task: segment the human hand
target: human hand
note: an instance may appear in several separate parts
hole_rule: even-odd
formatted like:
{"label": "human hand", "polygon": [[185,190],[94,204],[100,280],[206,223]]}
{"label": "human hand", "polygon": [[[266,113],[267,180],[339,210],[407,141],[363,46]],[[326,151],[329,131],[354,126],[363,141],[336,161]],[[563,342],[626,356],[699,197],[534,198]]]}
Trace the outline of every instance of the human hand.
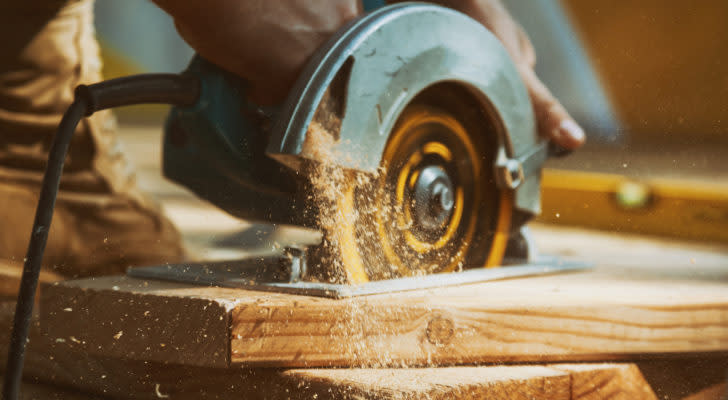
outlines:
{"label": "human hand", "polygon": [[285,97],[304,64],[319,46],[347,22],[361,13],[360,1],[356,0],[210,0],[206,1],[192,0],[153,0],[173,17],[178,31],[185,41],[201,55],[217,65],[240,76],[250,84],[248,95],[251,100],[263,105],[275,104]]}
{"label": "human hand", "polygon": [[536,55],[533,46],[522,28],[510,15],[503,5],[500,0],[438,0],[432,2],[455,9],[468,15],[481,23],[500,39],[504,46],[511,56],[527,88],[531,98],[540,134],[550,139],[556,144],[566,149],[574,149],[579,147],[585,142],[585,135],[582,129],[570,116],[566,110],[536,75],[534,69],[536,61]]}

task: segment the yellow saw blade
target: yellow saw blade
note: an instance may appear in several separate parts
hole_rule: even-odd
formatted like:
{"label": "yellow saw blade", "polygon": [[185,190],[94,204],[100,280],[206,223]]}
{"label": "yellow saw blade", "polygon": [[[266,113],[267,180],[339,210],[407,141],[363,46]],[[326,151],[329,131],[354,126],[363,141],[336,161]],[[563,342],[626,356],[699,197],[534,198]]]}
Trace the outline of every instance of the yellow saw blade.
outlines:
{"label": "yellow saw blade", "polygon": [[337,247],[340,265],[350,284],[408,276],[446,272],[470,268],[499,266],[503,258],[510,228],[513,202],[511,191],[497,188],[493,174],[494,149],[492,132],[482,132],[484,124],[471,117],[473,113],[460,113],[435,105],[413,102],[402,112],[383,152],[382,165],[377,176],[363,179],[350,175],[336,203],[331,221],[334,226],[328,230],[329,240]]}

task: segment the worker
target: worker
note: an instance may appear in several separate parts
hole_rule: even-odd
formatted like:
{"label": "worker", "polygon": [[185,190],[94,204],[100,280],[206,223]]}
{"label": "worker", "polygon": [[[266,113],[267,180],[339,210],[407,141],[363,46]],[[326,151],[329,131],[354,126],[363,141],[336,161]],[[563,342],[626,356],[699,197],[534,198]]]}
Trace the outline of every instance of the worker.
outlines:
{"label": "worker", "polygon": [[[26,249],[49,144],[63,113],[72,100],[75,85],[101,81],[99,51],[94,35],[91,0],[43,0],[39,1],[4,1],[0,6],[0,131],[0,268],[20,268]],[[45,268],[64,278],[121,272],[129,265],[177,262],[185,256],[180,234],[154,204],[139,190],[116,137],[113,116],[108,112],[99,112],[81,123],[73,140],[64,172],[44,263]],[[260,104],[274,104],[282,100],[308,57],[335,31],[362,12],[359,0],[153,0],[171,15],[180,34],[203,57],[250,82],[250,98]],[[498,0],[441,0],[436,3],[464,12],[483,24],[502,41],[515,63],[530,93],[540,133],[565,148],[574,149],[584,142],[584,133],[536,76],[533,69],[535,58],[534,50],[524,32]],[[128,21],[129,29],[133,29],[135,21]]]}

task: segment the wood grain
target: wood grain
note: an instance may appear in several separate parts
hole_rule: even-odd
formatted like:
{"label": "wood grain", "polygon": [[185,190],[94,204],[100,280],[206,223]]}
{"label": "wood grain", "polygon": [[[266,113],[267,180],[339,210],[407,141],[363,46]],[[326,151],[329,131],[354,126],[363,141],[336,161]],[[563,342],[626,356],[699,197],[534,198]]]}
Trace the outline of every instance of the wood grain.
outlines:
{"label": "wood grain", "polygon": [[[339,302],[318,301],[310,304],[300,301],[294,306],[271,299],[254,306],[236,307],[232,312],[232,362],[266,363],[280,361],[291,365],[346,365],[352,363],[367,365],[416,365],[482,362],[608,359],[621,357],[632,354],[728,350],[728,292],[725,285],[702,285],[693,290],[667,282],[637,283],[590,274],[510,281],[465,286],[440,290],[371,297]],[[443,319],[450,321],[454,331],[447,341],[433,342],[426,332],[434,322]]]}
{"label": "wood grain", "polygon": [[77,390],[69,389],[47,384],[27,382],[22,382],[19,400],[26,400],[99,400],[100,397],[93,395],[80,392]]}
{"label": "wood grain", "polygon": [[[586,374],[595,374],[605,377],[606,383],[599,381],[600,387],[620,388],[641,383],[629,371],[639,371],[620,364],[581,365],[577,371],[557,365],[543,366],[500,366],[388,369],[295,369],[291,370],[234,368],[209,368],[93,357],[46,349],[47,353],[31,352],[26,372],[34,375],[33,384],[23,385],[23,398],[70,398],[77,399],[94,398],[153,399],[164,398],[181,399],[302,399],[335,400],[478,399],[542,399],[546,400],[621,399],[655,399],[645,381],[641,390],[625,390],[618,392],[599,390],[587,392],[585,384],[578,382],[593,382],[579,377]],[[60,396],[47,396],[59,390]],[[575,395],[586,392],[590,396]]]}
{"label": "wood grain", "polygon": [[47,335],[43,337],[57,346],[64,346],[73,351],[80,351],[103,356],[214,367],[225,367],[231,364],[229,346],[230,312],[233,302],[217,298],[206,298],[199,289],[161,282],[146,282],[127,279],[123,277],[100,277],[86,280],[83,290],[66,282],[43,287],[41,291],[41,314],[45,320],[42,325]]}
{"label": "wood grain", "polygon": [[487,367],[414,368],[410,369],[328,369],[294,370],[286,372],[305,382],[322,387],[332,388],[337,394],[332,398],[363,399],[433,399],[517,399],[571,399],[571,382],[570,373],[540,366],[493,366]]}
{"label": "wood grain", "polygon": [[[654,399],[652,392],[633,364],[611,364],[480,366],[430,368],[274,369],[268,368],[216,368],[103,357],[70,351],[64,346],[51,340],[44,340],[36,320],[32,326],[31,339],[26,359],[26,383],[22,389],[22,399],[47,398],[89,399],[94,398],[147,399],[169,398],[174,399],[297,399],[340,400],[389,399],[394,400],[417,399],[521,399],[576,400],[605,398]],[[0,322],[8,322],[11,316],[10,307],[0,307]],[[5,332],[0,332],[0,339],[6,342]]]}
{"label": "wood grain", "polygon": [[671,353],[720,352],[728,351],[728,283],[719,272],[704,274],[667,268],[630,270],[608,266],[589,272],[476,284],[432,290],[405,292],[341,300],[206,287],[195,287],[118,277],[64,282],[43,291],[41,307],[44,327],[65,345],[85,352],[144,360],[214,366],[236,364],[290,367],[311,366],[404,366],[516,361],[520,362],[615,359]]}
{"label": "wood grain", "polygon": [[556,364],[549,367],[561,371],[569,372],[571,377],[571,400],[622,399],[634,399],[657,400],[657,397],[645,379],[637,366],[633,364]]}

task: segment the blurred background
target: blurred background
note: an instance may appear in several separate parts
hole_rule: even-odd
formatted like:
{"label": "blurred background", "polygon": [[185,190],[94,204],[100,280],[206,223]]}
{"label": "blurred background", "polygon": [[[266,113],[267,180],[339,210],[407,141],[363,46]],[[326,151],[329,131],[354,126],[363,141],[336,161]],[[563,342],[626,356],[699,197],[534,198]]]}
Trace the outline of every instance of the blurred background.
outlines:
{"label": "blurred background", "polygon": [[[528,1],[504,0],[506,5],[529,34],[538,52],[537,73],[587,131],[588,146],[565,158],[549,161],[548,167],[558,170],[611,174],[601,181],[597,175],[566,179],[573,185],[597,181],[595,190],[610,198],[623,199],[622,183],[631,184],[625,195],[643,209],[629,205],[621,210],[633,214],[609,214],[594,227],[652,233],[675,231],[675,224],[692,223],[698,220],[712,224],[717,231],[728,225],[728,32],[728,0],[705,0],[690,2],[675,0],[532,0]],[[169,17],[146,0],[96,0],[96,26],[102,46],[106,78],[140,72],[176,72],[184,69],[193,52],[178,36]],[[138,107],[118,111],[122,126],[136,126],[121,131],[141,156],[132,154],[142,170],[158,168],[154,160],[160,149],[136,142],[133,135],[141,129],[160,130],[165,111],[164,107]],[[596,199],[574,203],[572,197],[586,195],[577,191],[567,199],[562,186],[558,195],[549,195],[549,180],[545,181],[544,220],[585,225],[594,216],[581,213],[585,208],[594,211]],[[664,215],[680,213],[674,209],[654,209],[655,199],[666,192],[681,194],[676,206],[686,210],[695,201],[701,201],[710,193],[707,213],[664,221]],[[660,220],[648,229],[638,222],[639,212]],[[153,189],[167,188],[173,194],[172,184],[153,181]],[[659,179],[678,179],[676,192],[673,182],[660,186]],[[632,221],[629,225],[608,222],[620,218]],[[717,236],[728,243],[728,232]],[[558,209],[568,200],[570,209]],[[372,6],[381,0],[364,0]]]}

